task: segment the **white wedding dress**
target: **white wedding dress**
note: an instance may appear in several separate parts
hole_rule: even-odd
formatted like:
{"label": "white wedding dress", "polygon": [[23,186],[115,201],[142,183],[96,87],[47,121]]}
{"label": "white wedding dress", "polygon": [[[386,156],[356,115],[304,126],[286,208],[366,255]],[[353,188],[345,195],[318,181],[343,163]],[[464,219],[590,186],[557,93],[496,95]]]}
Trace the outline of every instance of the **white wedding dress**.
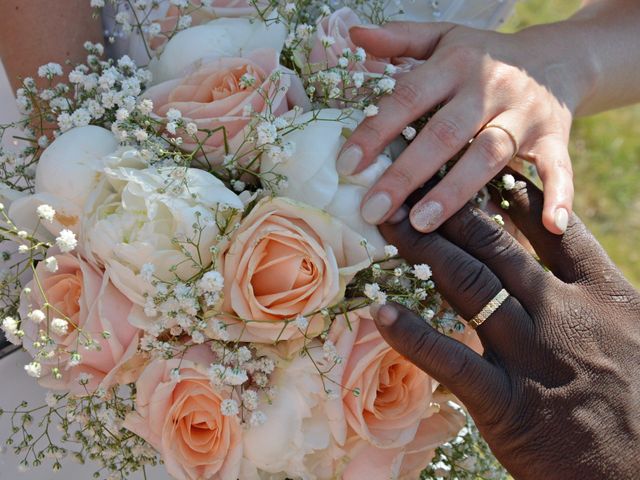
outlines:
{"label": "white wedding dress", "polygon": [[[478,28],[492,29],[498,26],[510,13],[516,0],[390,0],[390,3],[401,4],[407,18],[417,21],[450,21]],[[0,408],[13,409],[23,400],[29,401],[32,406],[43,405],[46,391],[38,386],[36,382],[25,374],[24,367],[30,360],[26,352],[17,350],[0,358]],[[52,480],[68,478],[80,480],[91,479],[97,465],[79,465],[68,459],[63,461],[64,469],[55,473],[51,468],[52,463],[46,460],[40,468],[20,473],[18,467],[20,457],[15,456],[11,449],[4,448],[4,442],[10,431],[10,418],[6,413],[0,420],[0,480],[13,480],[21,478],[32,480]],[[14,97],[4,70],[0,62],[0,125],[9,123],[18,119],[18,111],[15,105]],[[159,467],[148,473],[148,478],[159,480],[168,478],[166,473]],[[117,42],[119,53],[126,53],[134,47],[122,39]],[[15,150],[9,135],[5,135],[3,147]],[[38,418],[34,417],[33,425],[37,425]],[[398,11],[391,6],[393,12]],[[405,19],[399,16],[398,20]]]}

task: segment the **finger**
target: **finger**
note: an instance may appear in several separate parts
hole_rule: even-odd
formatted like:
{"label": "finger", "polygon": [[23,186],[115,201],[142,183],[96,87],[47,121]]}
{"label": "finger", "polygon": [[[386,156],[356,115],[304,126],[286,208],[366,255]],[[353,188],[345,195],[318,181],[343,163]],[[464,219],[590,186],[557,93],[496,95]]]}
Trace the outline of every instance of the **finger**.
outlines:
{"label": "finger", "polygon": [[567,227],[569,216],[572,212],[572,205],[574,192],[572,167],[569,153],[565,144],[557,140],[548,140],[537,147],[539,158],[535,163],[544,187],[544,205],[542,215],[542,221],[547,230],[556,234],[563,234]]}
{"label": "finger", "polygon": [[522,137],[522,122],[511,113],[505,113],[495,118],[490,123],[496,125],[506,125],[513,138],[504,129],[486,127],[478,134],[462,157],[447,174],[437,186],[412,208],[410,217],[414,228],[422,232],[430,232],[436,230],[442,223],[456,212],[493,178],[514,156],[518,144],[513,140]]}
{"label": "finger", "polygon": [[549,232],[540,221],[542,214],[544,202],[544,195],[532,182],[508,168],[507,172],[517,179],[515,187],[508,191],[503,191],[504,198],[509,201],[510,205],[508,212],[517,227],[528,239],[544,264],[561,280],[568,283],[581,282],[590,283],[606,277],[617,270],[598,242],[574,213],[569,216],[567,229],[564,235],[556,235]]}
{"label": "finger", "polygon": [[450,73],[442,71],[426,62],[398,79],[392,94],[384,96],[378,103],[379,114],[367,118],[356,128],[343,147],[337,161],[337,169],[341,175],[350,175],[363,169],[374,161],[377,156],[388,144],[400,134],[404,127],[431,109],[449,95],[454,83]]}
{"label": "finger", "polygon": [[352,27],[349,32],[352,40],[355,44],[363,48],[369,53],[377,57],[385,58],[390,57],[408,57],[420,59],[424,59],[430,56],[443,36],[456,26],[454,24],[442,22],[430,23],[402,22],[391,22],[381,26],[368,25]]}
{"label": "finger", "polygon": [[545,270],[533,256],[520,245],[516,239],[487,215],[479,209],[468,204],[442,225],[439,231],[444,237],[481,262],[488,266],[507,290],[518,299],[528,312],[536,311],[540,303],[538,294],[558,287],[556,278]]}
{"label": "finger", "polygon": [[495,408],[495,403],[504,397],[506,391],[506,378],[501,370],[461,343],[438,332],[424,322],[424,320],[399,305],[389,304],[372,310],[375,322],[381,334],[390,346],[450,390],[471,410],[477,412],[486,412],[487,407]]}
{"label": "finger", "polygon": [[[417,137],[384,174],[374,187],[369,191],[363,200],[362,217],[371,224],[378,224],[384,222],[402,205],[408,195],[434,176],[443,165],[465,147],[486,121],[484,104],[475,104],[467,95],[459,95],[466,100],[454,100],[442,108],[431,118]],[[391,200],[389,208],[386,212],[376,207],[376,200],[383,194]],[[487,181],[491,179],[501,169],[499,169],[489,175]],[[374,199],[370,205],[370,199]]]}
{"label": "finger", "polygon": [[[479,313],[496,295],[504,287],[499,279],[486,265],[443,237],[439,233],[423,234],[414,230],[407,220],[395,225],[383,224],[379,229],[387,241],[397,247],[402,258],[412,264],[420,264],[425,263],[431,266],[434,281],[443,297],[464,319],[469,320]],[[532,323],[522,306],[515,296],[510,296],[477,330],[484,346],[507,355],[514,345],[519,345],[530,335]]]}

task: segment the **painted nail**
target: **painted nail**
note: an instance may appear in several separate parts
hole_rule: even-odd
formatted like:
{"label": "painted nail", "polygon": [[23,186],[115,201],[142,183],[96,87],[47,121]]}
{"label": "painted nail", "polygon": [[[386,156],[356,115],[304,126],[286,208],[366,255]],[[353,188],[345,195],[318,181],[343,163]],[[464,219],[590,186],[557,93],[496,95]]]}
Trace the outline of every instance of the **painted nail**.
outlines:
{"label": "painted nail", "polygon": [[431,231],[440,224],[440,220],[443,214],[443,206],[438,202],[430,201],[414,207],[411,213],[411,224],[418,230],[425,233]]}
{"label": "painted nail", "polygon": [[408,217],[409,211],[407,207],[405,206],[401,206],[391,217],[387,219],[387,223],[391,224],[395,224],[399,223],[403,221]]}
{"label": "painted nail", "polygon": [[370,308],[370,312],[373,317],[375,322],[379,325],[385,327],[389,327],[395,323],[398,317],[398,313],[397,309],[390,305],[375,305],[375,310],[373,304]]}
{"label": "painted nail", "polygon": [[392,201],[389,195],[384,192],[377,192],[369,198],[363,206],[361,212],[363,218],[368,224],[377,225],[388,212],[392,205]]}
{"label": "painted nail", "polygon": [[566,231],[568,224],[568,211],[564,208],[559,208],[555,211],[554,218],[554,222],[557,228],[563,233]]}
{"label": "painted nail", "polygon": [[336,167],[340,175],[347,176],[353,174],[357,168],[363,156],[361,148],[356,145],[351,145],[340,154],[338,158]]}

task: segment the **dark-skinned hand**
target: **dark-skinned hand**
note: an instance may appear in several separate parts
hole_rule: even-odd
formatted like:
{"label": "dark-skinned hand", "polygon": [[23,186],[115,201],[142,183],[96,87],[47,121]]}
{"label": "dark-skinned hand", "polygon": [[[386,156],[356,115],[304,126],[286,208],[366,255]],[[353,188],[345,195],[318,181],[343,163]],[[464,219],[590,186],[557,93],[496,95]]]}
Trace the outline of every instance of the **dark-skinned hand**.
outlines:
{"label": "dark-skinned hand", "polygon": [[518,479],[640,479],[640,294],[628,283],[581,221],[573,214],[563,237],[549,233],[540,222],[544,196],[535,186],[514,174],[520,181],[505,196],[511,205],[508,212],[518,228],[525,234],[548,270],[483,212],[467,205],[435,233],[423,234],[413,229],[407,219],[397,225],[383,224],[380,229],[388,241],[398,247],[400,254],[412,264],[430,263],[435,281],[446,300],[467,320],[472,318],[504,287],[511,295],[477,330],[485,351],[482,357],[464,345],[435,331],[417,316],[395,304],[383,306],[375,312],[377,326],[389,344],[453,392],[463,402],[499,461]]}

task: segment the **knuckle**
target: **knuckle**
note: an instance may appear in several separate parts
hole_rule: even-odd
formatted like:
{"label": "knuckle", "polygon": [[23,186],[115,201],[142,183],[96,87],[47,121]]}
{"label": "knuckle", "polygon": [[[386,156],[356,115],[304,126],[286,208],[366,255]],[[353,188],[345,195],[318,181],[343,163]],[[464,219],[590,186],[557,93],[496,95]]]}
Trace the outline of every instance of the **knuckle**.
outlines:
{"label": "knuckle", "polygon": [[466,44],[461,43],[452,45],[447,50],[447,58],[458,67],[466,69],[470,65],[476,62],[480,58],[482,57],[481,53],[477,51],[476,47]]}
{"label": "knuckle", "polygon": [[[499,137],[495,135],[490,135],[487,131],[482,135],[478,136],[473,142],[474,148],[482,161],[492,170],[498,170],[511,158],[513,146],[510,139]],[[507,136],[504,133],[502,135]]]}
{"label": "knuckle", "polygon": [[380,125],[378,121],[373,119],[367,119],[358,126],[357,134],[352,135],[351,140],[352,143],[357,143],[364,150],[368,149],[373,150],[377,146],[383,146],[386,142],[386,138],[383,132],[385,131],[384,126]]}
{"label": "knuckle", "polygon": [[386,175],[385,183],[391,187],[395,194],[401,194],[404,192],[409,192],[413,190],[416,185],[416,181],[418,178],[414,173],[398,162],[389,169]]}
{"label": "knuckle", "polygon": [[422,88],[411,81],[406,79],[400,79],[396,84],[392,97],[402,108],[412,111],[416,110],[416,108],[423,104],[424,98],[424,94]]}
{"label": "knuckle", "polygon": [[448,149],[457,149],[464,141],[461,134],[461,130],[458,123],[451,119],[434,117],[426,125],[427,132],[439,143]]}

